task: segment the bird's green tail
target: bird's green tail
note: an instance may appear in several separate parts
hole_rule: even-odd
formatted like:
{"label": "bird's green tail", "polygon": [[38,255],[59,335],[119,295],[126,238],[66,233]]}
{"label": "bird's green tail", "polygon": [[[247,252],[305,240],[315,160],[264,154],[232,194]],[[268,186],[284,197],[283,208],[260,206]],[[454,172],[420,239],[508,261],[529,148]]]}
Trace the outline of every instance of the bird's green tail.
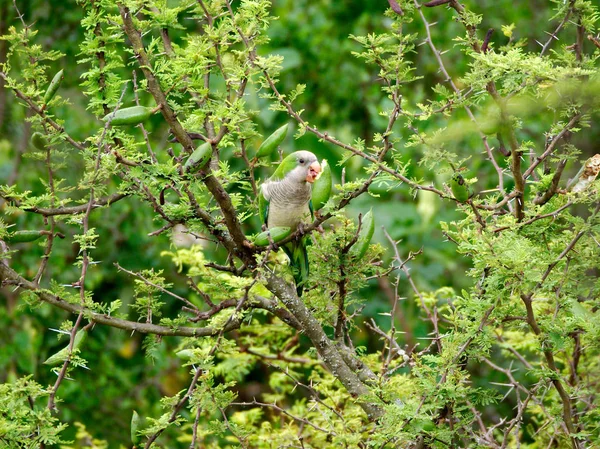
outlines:
{"label": "bird's green tail", "polygon": [[305,237],[297,241],[293,241],[288,244],[283,246],[283,248],[290,260],[290,265],[295,282],[298,296],[302,296],[303,289],[305,284],[308,279],[309,271],[309,264]]}

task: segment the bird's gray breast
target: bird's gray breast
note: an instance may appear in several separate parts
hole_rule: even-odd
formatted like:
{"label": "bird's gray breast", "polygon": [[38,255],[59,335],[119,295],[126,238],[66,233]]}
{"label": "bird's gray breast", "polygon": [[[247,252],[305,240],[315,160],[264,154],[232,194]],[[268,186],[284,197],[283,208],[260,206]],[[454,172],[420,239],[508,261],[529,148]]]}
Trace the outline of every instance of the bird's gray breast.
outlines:
{"label": "bird's gray breast", "polygon": [[268,228],[281,226],[290,227],[294,230],[300,222],[310,220],[310,211],[308,206],[311,196],[311,184],[304,182],[301,183],[284,180],[277,182],[271,182],[265,185],[265,196],[270,199],[268,220],[267,223]]}

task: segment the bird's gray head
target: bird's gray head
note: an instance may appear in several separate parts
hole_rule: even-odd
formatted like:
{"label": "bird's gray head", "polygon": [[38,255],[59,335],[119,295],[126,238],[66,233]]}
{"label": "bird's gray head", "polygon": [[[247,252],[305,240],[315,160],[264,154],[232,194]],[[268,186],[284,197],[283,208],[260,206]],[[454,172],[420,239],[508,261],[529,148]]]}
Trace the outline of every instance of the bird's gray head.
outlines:
{"label": "bird's gray head", "polygon": [[298,182],[306,182],[313,183],[316,179],[322,170],[316,156],[312,152],[301,150],[302,151],[297,151],[289,155],[284,162],[289,161],[291,170],[288,175],[294,180]]}

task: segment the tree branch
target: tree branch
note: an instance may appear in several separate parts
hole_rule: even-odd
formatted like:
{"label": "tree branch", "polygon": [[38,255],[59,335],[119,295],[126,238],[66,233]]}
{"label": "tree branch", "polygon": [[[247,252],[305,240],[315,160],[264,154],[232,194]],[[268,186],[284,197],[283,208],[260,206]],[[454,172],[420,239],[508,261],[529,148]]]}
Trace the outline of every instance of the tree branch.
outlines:
{"label": "tree branch", "polygon": [[[66,133],[64,128],[46,115],[44,110],[36,104],[30,98],[17,88],[11,87],[11,88],[15,93],[17,97],[25,102],[29,107],[32,110],[41,117],[42,117],[44,121],[57,131],[64,134],[65,140],[78,150],[82,151],[86,148],[82,144],[76,141],[67,134]],[[0,77],[9,82],[9,77],[5,73],[0,71]]]}
{"label": "tree branch", "polygon": [[304,332],[311,341],[327,367],[331,372],[345,387],[352,397],[356,399],[371,420],[375,420],[383,416],[383,409],[375,403],[375,397],[357,375],[346,363],[332,342],[327,336],[320,324],[310,312],[304,303],[296,294],[291,286],[287,284],[280,278],[272,274],[266,274],[267,288],[279,298],[300,323]]}
{"label": "tree branch", "polygon": [[[46,290],[39,288],[34,284],[22,277],[13,270],[4,264],[0,264],[0,278],[2,284],[7,284],[14,285],[23,290],[30,291],[36,295],[40,300],[74,314],[83,313],[84,317],[89,320],[97,323],[129,331],[166,336],[177,336],[198,337],[218,335],[223,329],[208,327],[201,328],[185,327],[170,327],[130,321],[95,312],[78,304],[70,303]],[[239,328],[241,323],[236,319],[224,328],[224,332]]]}
{"label": "tree branch", "polygon": [[[131,13],[127,7],[120,3],[118,4],[123,23],[125,32],[129,39],[148,84],[148,88],[157,103],[161,108],[161,112],[178,142],[191,154],[194,149],[193,141],[184,129],[169,105],[166,96],[152,70],[152,66],[144,48],[140,32],[135,27]],[[243,232],[235,209],[228,194],[218,180],[210,171],[208,163],[206,168],[201,171],[201,178],[221,208],[227,227],[237,247],[238,255],[244,255],[246,260],[251,260],[251,253],[247,245],[245,236]]]}
{"label": "tree branch", "polygon": [[[48,217],[62,215],[73,215],[85,213],[88,207],[88,203],[77,206],[73,206],[52,208],[42,208],[35,206],[22,209],[27,212],[36,213]],[[128,194],[116,193],[105,197],[94,200],[90,207],[94,209],[109,205],[118,201],[128,196]],[[8,197],[3,197],[8,201],[16,201]]]}

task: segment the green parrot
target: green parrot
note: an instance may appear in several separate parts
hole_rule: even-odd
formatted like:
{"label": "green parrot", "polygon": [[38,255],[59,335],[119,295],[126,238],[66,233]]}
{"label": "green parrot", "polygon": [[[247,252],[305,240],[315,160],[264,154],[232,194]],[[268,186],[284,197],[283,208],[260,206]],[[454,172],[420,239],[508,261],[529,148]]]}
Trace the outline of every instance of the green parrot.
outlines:
{"label": "green parrot", "polygon": [[[267,228],[280,227],[290,227],[293,232],[304,222],[312,219],[313,215],[311,200],[312,183],[316,180],[321,171],[321,167],[315,155],[308,151],[298,151],[289,155],[284,159],[270,178],[262,184],[259,196],[259,207],[260,215]],[[283,249],[290,259],[290,264],[299,296],[302,294],[304,284],[308,277],[308,259],[306,247],[307,243],[307,236],[303,236],[284,245]]]}

